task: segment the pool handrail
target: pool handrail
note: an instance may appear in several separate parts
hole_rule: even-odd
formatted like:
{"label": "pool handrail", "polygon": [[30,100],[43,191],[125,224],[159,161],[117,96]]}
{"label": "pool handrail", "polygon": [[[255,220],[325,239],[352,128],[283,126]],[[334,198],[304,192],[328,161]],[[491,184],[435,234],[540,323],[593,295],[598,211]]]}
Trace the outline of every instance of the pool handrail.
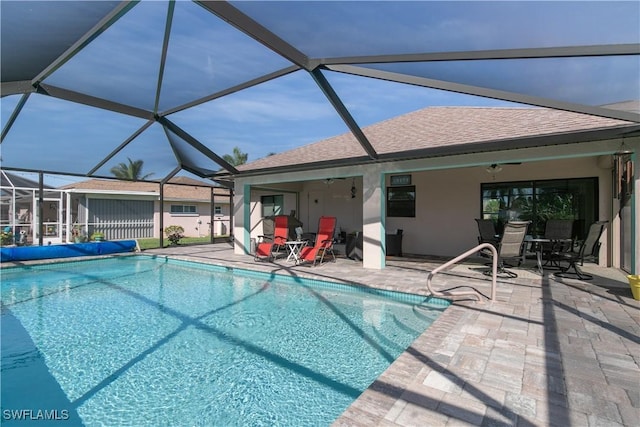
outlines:
{"label": "pool handrail", "polygon": [[431,283],[434,276],[443,270],[479,251],[484,248],[490,249],[492,253],[492,278],[491,295],[490,299],[494,301],[496,297],[497,269],[498,259],[498,255],[496,247],[489,243],[482,243],[441,265],[430,272],[427,278],[427,288],[432,295],[439,297],[468,296],[475,296],[480,302],[482,294],[474,289],[467,291],[449,291],[446,293],[437,291],[432,288]]}

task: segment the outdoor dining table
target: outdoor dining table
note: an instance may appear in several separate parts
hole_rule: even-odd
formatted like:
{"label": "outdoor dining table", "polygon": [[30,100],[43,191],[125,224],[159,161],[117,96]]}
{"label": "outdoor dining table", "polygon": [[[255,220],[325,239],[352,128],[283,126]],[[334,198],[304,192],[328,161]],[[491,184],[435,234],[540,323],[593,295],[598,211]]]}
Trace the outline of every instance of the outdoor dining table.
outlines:
{"label": "outdoor dining table", "polygon": [[543,249],[544,243],[553,243],[551,244],[567,243],[572,241],[572,239],[555,239],[529,236],[525,236],[524,243],[531,243],[535,248],[537,267],[540,275],[544,275],[543,260]]}

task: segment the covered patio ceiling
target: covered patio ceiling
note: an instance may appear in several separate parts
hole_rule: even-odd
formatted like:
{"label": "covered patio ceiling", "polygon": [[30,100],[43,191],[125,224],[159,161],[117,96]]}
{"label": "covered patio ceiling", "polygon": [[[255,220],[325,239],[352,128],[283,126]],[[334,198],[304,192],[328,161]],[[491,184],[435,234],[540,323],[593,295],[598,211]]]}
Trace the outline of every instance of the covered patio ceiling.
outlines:
{"label": "covered patio ceiling", "polygon": [[[640,123],[640,111],[618,108],[640,98],[640,3],[633,1],[504,2],[372,1],[261,2],[183,1],[116,2],[112,1],[5,1],[0,2],[1,22],[2,168],[91,177],[112,177],[108,170],[127,159],[142,159],[153,180],[164,181],[183,170],[202,178],[217,179],[244,174],[222,158],[237,146],[245,152],[260,146],[276,153],[349,131],[368,162],[393,159],[393,155],[381,156],[361,128],[372,123],[433,104],[423,95],[427,89],[569,111]],[[391,94],[406,101],[401,108]],[[315,126],[321,118],[331,125]]]}

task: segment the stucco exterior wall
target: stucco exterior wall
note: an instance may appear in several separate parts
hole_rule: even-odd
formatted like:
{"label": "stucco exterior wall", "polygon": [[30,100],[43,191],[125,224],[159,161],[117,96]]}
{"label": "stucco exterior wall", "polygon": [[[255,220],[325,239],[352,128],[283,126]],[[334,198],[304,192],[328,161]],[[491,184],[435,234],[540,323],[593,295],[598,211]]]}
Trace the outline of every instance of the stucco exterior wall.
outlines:
{"label": "stucco exterior wall", "polygon": [[262,219],[262,211],[261,196],[279,195],[283,196],[282,214],[289,215],[292,211],[296,211],[296,216],[298,209],[298,193],[299,185],[281,185],[270,189],[252,189],[250,197],[250,222],[251,226],[250,233],[251,238],[256,238],[263,234]]}
{"label": "stucco exterior wall", "polygon": [[[473,167],[416,172],[412,172],[412,182],[416,187],[416,218],[386,218],[386,229],[392,232],[398,228],[405,230],[403,242],[403,251],[410,254],[455,256],[477,245],[477,225],[473,218],[479,218],[481,213],[481,183],[555,179],[597,177],[599,186],[599,219],[611,221],[611,170],[601,167],[598,163],[598,157],[581,158],[524,163],[520,165],[503,165],[502,171],[494,175],[487,173],[486,167]],[[601,263],[609,262],[610,251],[607,245],[608,235],[602,237]]]}
{"label": "stucco exterior wall", "polygon": [[[335,179],[329,184],[321,180],[303,182],[300,197],[300,219],[304,224],[303,228],[307,232],[316,232],[320,216],[336,216],[337,220],[336,229],[336,234],[342,231],[347,233],[355,231],[362,231],[363,224],[362,219],[362,178],[356,178]],[[356,189],[355,197],[351,198],[351,188],[354,184]]]}
{"label": "stucco exterior wall", "polygon": [[[519,165],[502,165],[502,171],[496,174],[488,174],[485,166],[479,166],[423,171],[400,170],[396,169],[385,176],[385,192],[392,174],[409,173],[412,177],[412,184],[416,186],[416,218],[385,217],[385,233],[394,233],[398,229],[404,229],[403,252],[407,254],[449,256],[456,256],[477,244],[477,226],[474,219],[480,217],[481,207],[481,183],[574,178],[597,177],[599,190],[598,202],[599,220],[612,220],[611,198],[611,170],[608,163],[596,156],[577,158],[523,163]],[[342,230],[348,233],[363,230],[363,182],[361,177],[354,178],[334,179],[330,185],[322,179],[300,182],[299,217],[304,224],[305,231],[314,232],[320,215],[332,215],[338,218],[336,233]],[[251,190],[251,238],[262,233],[260,223],[261,217],[260,196],[278,192]],[[609,227],[602,238],[601,263],[610,264],[611,250],[607,243]],[[355,182],[356,197],[352,199],[350,189]],[[285,194],[285,207],[291,206]]]}
{"label": "stucco exterior wall", "polygon": [[[178,225],[184,228],[186,237],[202,237],[210,235],[210,227],[213,227],[214,236],[223,235],[228,235],[230,231],[229,224],[230,207],[228,203],[228,198],[225,198],[225,202],[221,203],[215,200],[215,205],[222,207],[222,214],[214,216],[213,224],[211,224],[211,206],[210,202],[165,201],[163,219],[165,228],[171,225]],[[183,205],[196,205],[196,213],[176,214],[170,212],[172,204]],[[156,202],[154,217],[159,216],[159,202]],[[160,224],[158,220],[155,224]],[[158,235],[153,237],[160,237]]]}

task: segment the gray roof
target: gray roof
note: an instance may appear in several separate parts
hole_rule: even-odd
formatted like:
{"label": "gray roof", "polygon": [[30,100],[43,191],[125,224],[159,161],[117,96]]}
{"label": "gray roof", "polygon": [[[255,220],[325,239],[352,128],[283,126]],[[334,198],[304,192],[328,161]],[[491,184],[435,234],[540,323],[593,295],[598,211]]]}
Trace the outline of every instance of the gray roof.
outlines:
{"label": "gray roof", "polygon": [[[2,170],[0,174],[0,185],[2,188],[1,193],[2,199],[9,199],[15,196],[20,197],[32,197],[33,195],[31,189],[39,189],[39,182]],[[50,189],[53,187],[43,184],[43,189]]]}
{"label": "gray roof", "polygon": [[[596,131],[604,131],[607,138],[611,137],[612,132],[625,132],[639,129],[637,123],[570,112],[541,108],[431,107],[406,114],[363,128],[364,133],[382,159],[392,159],[415,158],[478,152],[503,148],[521,148],[565,142],[576,142],[575,138],[581,138],[585,131],[591,132],[591,139]],[[335,165],[339,163],[356,163],[368,161],[366,154],[350,132],[239,166],[240,170],[245,172],[294,167],[305,164],[311,167]]]}
{"label": "gray roof", "polygon": [[[176,200],[185,200],[209,202],[211,199],[211,189],[213,188],[216,197],[220,197],[219,202],[228,198],[230,193],[228,189],[220,187],[215,187],[209,183],[186,177],[174,177],[165,184],[163,191],[165,199]],[[159,196],[160,192],[159,184],[150,182],[97,179],[91,179],[63,186],[61,189],[70,190],[74,190],[87,193],[107,191],[114,192],[145,192],[155,196]]]}
{"label": "gray roof", "polygon": [[[10,172],[3,171],[0,175],[0,185],[3,187],[13,187],[32,188],[39,189],[39,182],[32,180]],[[43,183],[43,188],[48,189],[54,188]]]}

